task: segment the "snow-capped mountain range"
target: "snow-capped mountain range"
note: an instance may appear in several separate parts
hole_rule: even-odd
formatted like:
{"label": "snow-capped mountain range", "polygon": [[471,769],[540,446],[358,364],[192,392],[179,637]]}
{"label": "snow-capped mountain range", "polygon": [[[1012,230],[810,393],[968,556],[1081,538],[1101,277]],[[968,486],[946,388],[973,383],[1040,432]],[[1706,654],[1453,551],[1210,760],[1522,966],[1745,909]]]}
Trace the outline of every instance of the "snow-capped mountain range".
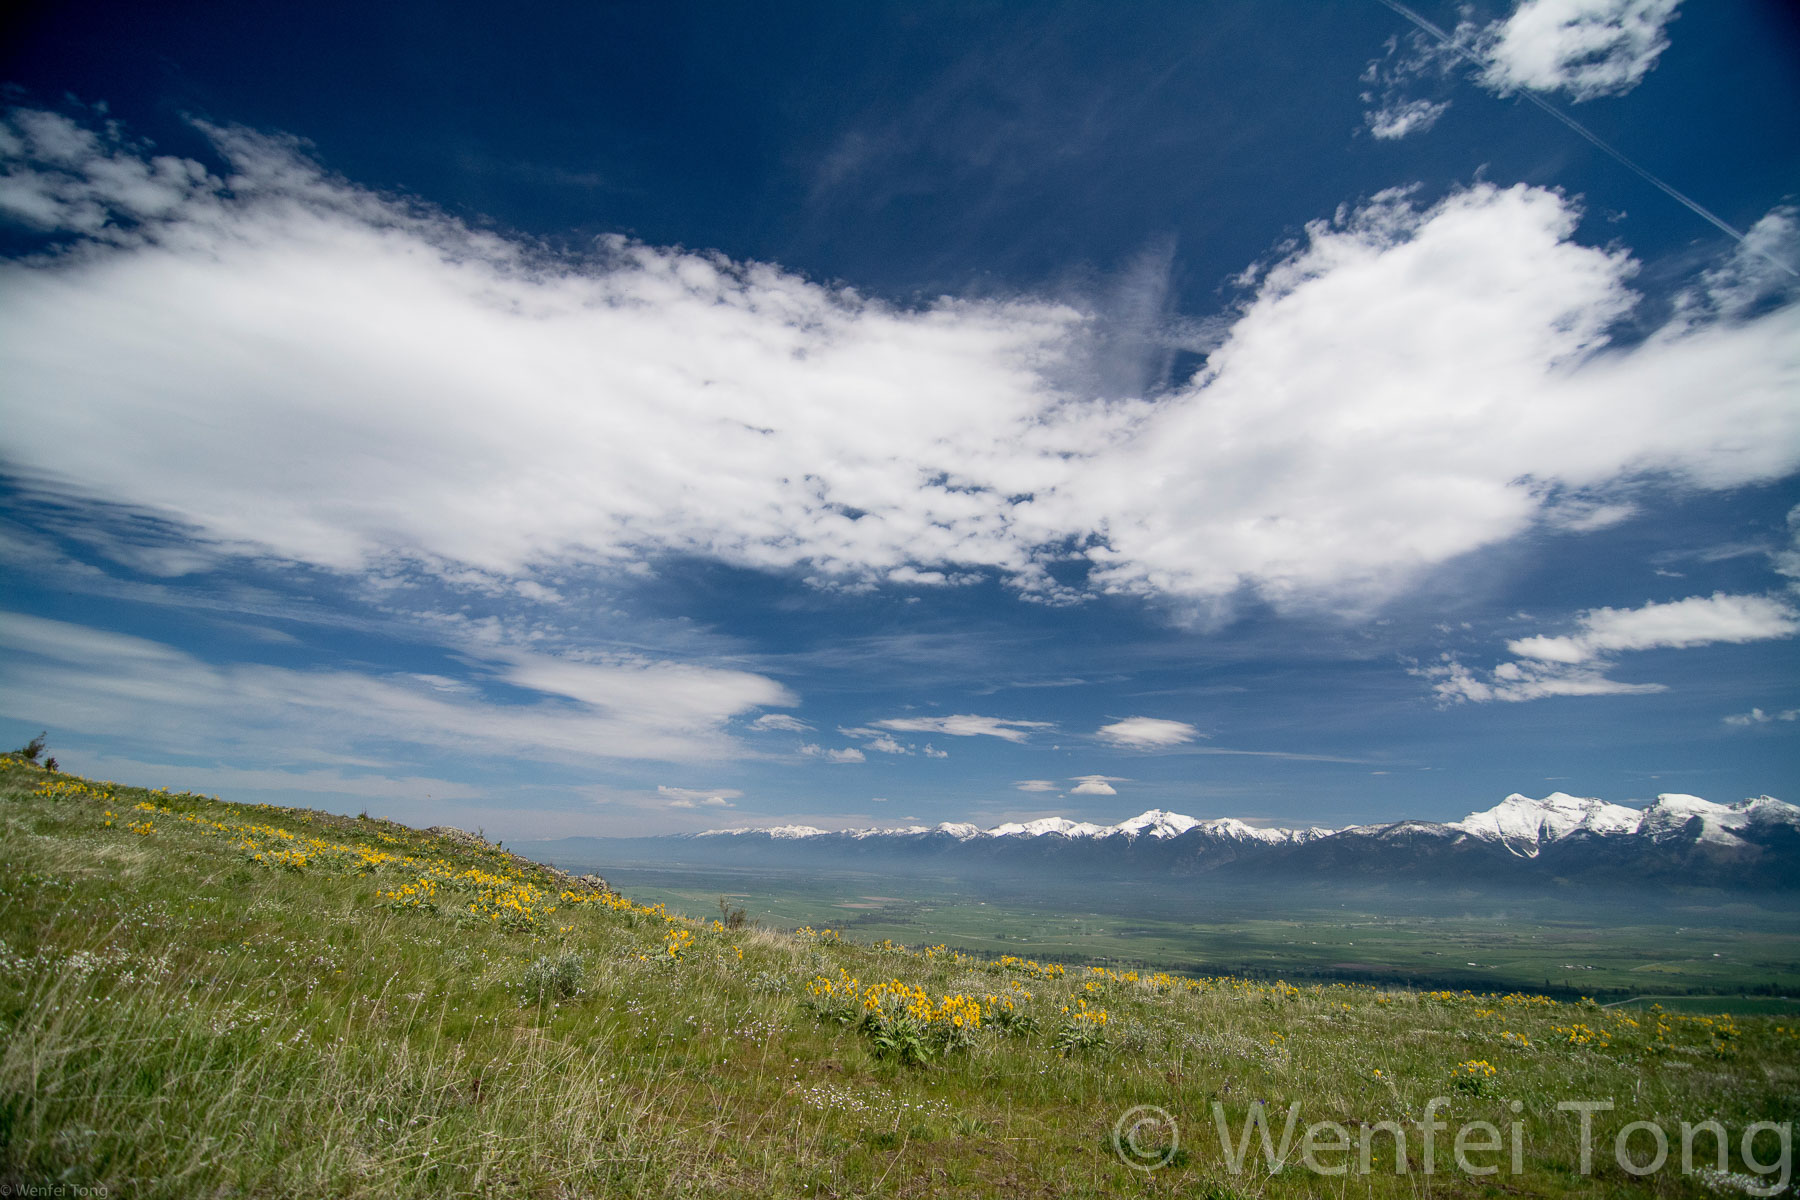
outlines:
{"label": "snow-capped mountain range", "polygon": [[827,853],[851,863],[874,867],[931,860],[946,869],[1197,875],[1215,872],[1247,879],[1282,875],[1321,879],[1340,877],[1433,878],[1455,882],[1599,881],[1617,885],[1683,885],[1800,889],[1800,807],[1766,796],[1720,804],[1686,794],[1663,794],[1644,809],[1556,792],[1538,799],[1519,794],[1453,822],[1410,820],[1340,828],[1274,828],[1229,817],[1202,819],[1157,809],[1109,826],[1051,817],[984,828],[967,822],[829,831],[804,825],[718,830],[651,841],[685,844],[687,856],[732,862],[819,863]]}
{"label": "snow-capped mountain range", "polygon": [[962,841],[984,838],[1039,838],[1053,835],[1070,839],[1173,839],[1197,830],[1211,838],[1274,845],[1299,844],[1343,834],[1370,835],[1403,828],[1435,829],[1501,845],[1520,857],[1536,857],[1546,846],[1580,834],[1597,837],[1632,835],[1662,841],[1690,835],[1702,842],[1725,847],[1747,844],[1742,832],[1759,825],[1800,829],[1800,807],[1765,795],[1731,804],[1714,803],[1689,794],[1661,793],[1653,805],[1643,810],[1555,791],[1540,799],[1514,793],[1493,808],[1471,813],[1460,821],[1440,824],[1410,821],[1332,829],[1315,826],[1302,829],[1258,826],[1230,817],[1204,820],[1155,808],[1109,827],[1055,816],[985,828],[969,823],[860,828],[834,832],[803,824],[711,830],[694,836],[713,837],[759,834],[774,839],[837,837],[858,840],[942,835]]}
{"label": "snow-capped mountain range", "polygon": [[[934,826],[920,825],[863,828],[838,831],[839,835],[861,840],[873,837],[907,837],[928,834],[943,834],[958,839],[1060,836],[1068,838],[1149,837],[1167,840],[1198,828],[1216,836],[1270,843],[1288,842],[1326,835],[1334,831],[1316,827],[1304,830],[1253,826],[1234,817],[1203,820],[1155,808],[1115,825],[1105,826],[1053,816],[1023,823],[1007,823],[984,829],[971,823],[944,822]],[[709,837],[761,834],[774,838],[791,839],[831,835],[832,831],[806,825],[784,825],[711,830],[694,836]]]}

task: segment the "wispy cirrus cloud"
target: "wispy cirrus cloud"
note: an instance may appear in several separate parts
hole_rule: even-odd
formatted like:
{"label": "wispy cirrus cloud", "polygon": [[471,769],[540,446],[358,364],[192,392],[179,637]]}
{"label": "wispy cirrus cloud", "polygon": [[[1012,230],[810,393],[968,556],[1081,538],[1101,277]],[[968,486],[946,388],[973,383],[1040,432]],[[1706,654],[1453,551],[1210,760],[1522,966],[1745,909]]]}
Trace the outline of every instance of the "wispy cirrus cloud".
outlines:
{"label": "wispy cirrus cloud", "polygon": [[1371,135],[1380,140],[1397,140],[1414,133],[1424,133],[1432,127],[1449,107],[1449,103],[1415,99],[1393,101],[1366,113],[1366,123]]}
{"label": "wispy cirrus cloud", "polygon": [[780,713],[765,713],[750,722],[748,728],[760,732],[791,732],[802,733],[811,731],[813,726],[788,714]]}
{"label": "wispy cirrus cloud", "polygon": [[1055,728],[1052,722],[993,717],[970,714],[958,714],[949,716],[892,718],[872,722],[879,728],[902,732],[934,733],[960,737],[988,736],[1015,743],[1025,742],[1034,730]]}
{"label": "wispy cirrus cloud", "polygon": [[1742,727],[1756,726],[1778,721],[1783,722],[1794,722],[1800,719],[1800,709],[1786,709],[1771,713],[1765,711],[1759,707],[1754,707],[1745,713],[1728,715],[1721,719],[1725,724]]}
{"label": "wispy cirrus cloud", "polygon": [[0,713],[70,731],[106,734],[132,729],[136,740],[171,754],[232,752],[306,767],[333,762],[360,747],[383,747],[371,760],[432,759],[448,752],[590,764],[609,759],[685,762],[724,759],[742,752],[727,730],[729,719],[758,704],[790,699],[784,686],[750,673],[654,660],[561,663],[509,654],[486,665],[493,677],[524,692],[526,703],[496,703],[471,684],[418,673],[296,669],[251,662],[211,663],[156,641],[18,613],[6,613],[0,623],[0,663],[7,686],[0,690]]}

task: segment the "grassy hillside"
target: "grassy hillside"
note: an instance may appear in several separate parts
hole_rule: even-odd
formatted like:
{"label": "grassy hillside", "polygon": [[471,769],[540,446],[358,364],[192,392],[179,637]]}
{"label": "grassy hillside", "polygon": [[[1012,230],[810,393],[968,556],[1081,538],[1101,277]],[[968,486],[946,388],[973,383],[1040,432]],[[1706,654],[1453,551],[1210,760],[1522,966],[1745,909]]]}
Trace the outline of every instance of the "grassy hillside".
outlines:
{"label": "grassy hillside", "polygon": [[[106,1188],[108,1195],[914,1196],[1713,1195],[1781,1182],[1779,1132],[1754,1123],[1794,1121],[1800,1106],[1800,1030],[1789,1018],[1608,1011],[1528,996],[1289,986],[851,944],[826,931],[777,932],[677,918],[472,841],[454,841],[390,824],[88,782],[11,760],[0,764],[0,960],[0,1183]],[[1616,1161],[1613,1135],[1632,1121],[1652,1122],[1671,1144],[1663,1169],[1639,1178]],[[1731,1144],[1719,1174],[1710,1133],[1692,1139],[1709,1176],[1681,1172],[1681,1122],[1719,1121]],[[1465,1135],[1465,1162],[1500,1172],[1482,1177],[1458,1169],[1451,1144],[1459,1126],[1492,1121],[1500,1149]],[[1580,1121],[1558,1101],[1609,1101],[1593,1118],[1591,1172],[1582,1173]],[[1264,1112],[1275,1155],[1252,1133],[1235,1168],[1236,1145],[1254,1111]],[[1434,1173],[1427,1180],[1421,1121],[1435,1096]],[[1628,1145],[1640,1163],[1653,1157],[1654,1131],[1640,1127]],[[1297,1128],[1284,1159],[1278,1152],[1293,1103]]]}

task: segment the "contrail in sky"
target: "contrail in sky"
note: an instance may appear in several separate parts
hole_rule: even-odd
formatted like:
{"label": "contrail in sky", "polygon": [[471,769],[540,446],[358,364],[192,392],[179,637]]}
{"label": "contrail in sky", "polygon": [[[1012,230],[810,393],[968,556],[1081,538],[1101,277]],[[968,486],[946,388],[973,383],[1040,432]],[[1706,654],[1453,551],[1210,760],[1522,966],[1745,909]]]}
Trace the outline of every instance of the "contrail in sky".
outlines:
{"label": "contrail in sky", "polygon": [[[1528,89],[1522,89],[1520,95],[1613,159],[1740,244],[1746,242],[1744,234],[1703,206],[1640,166],[1597,136],[1583,125]],[[1478,67],[1486,66],[1482,60],[1459,44],[1448,32],[1398,0],[1376,0],[1430,35],[1461,58]],[[1766,254],[1760,255],[1792,275],[1800,276],[1800,271]]]}

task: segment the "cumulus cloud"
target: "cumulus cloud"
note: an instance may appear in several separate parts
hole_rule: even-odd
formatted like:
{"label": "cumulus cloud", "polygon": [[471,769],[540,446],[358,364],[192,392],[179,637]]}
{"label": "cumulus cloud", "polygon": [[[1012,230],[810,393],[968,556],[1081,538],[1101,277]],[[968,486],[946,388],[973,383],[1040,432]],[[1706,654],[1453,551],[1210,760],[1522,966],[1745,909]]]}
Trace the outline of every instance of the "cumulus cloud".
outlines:
{"label": "cumulus cloud", "polygon": [[837,749],[827,748],[811,743],[799,746],[799,753],[806,757],[817,758],[830,763],[839,764],[862,763],[866,761],[866,756],[859,748],[851,747]]}
{"label": "cumulus cloud", "polygon": [[1140,716],[1127,718],[1100,728],[1097,732],[1098,737],[1119,746],[1134,748],[1154,748],[1183,744],[1201,736],[1194,726],[1178,721]]}
{"label": "cumulus cloud", "polygon": [[1506,648],[1518,658],[1483,673],[1467,667],[1451,655],[1415,669],[1414,673],[1431,680],[1434,693],[1445,702],[1523,701],[1553,696],[1584,696],[1651,693],[1667,690],[1661,683],[1627,683],[1607,677],[1616,653],[1657,649],[1682,649],[1711,644],[1737,644],[1789,637],[1800,631],[1800,611],[1780,596],[1713,594],[1664,603],[1652,602],[1635,609],[1597,608],[1580,614],[1570,634],[1533,636],[1509,641]]}
{"label": "cumulus cloud", "polygon": [[838,732],[845,736],[864,740],[869,749],[894,755],[908,755],[913,753],[913,748],[899,742],[891,736],[876,729],[861,727],[848,728],[840,727]]}
{"label": "cumulus cloud", "polygon": [[[905,311],[761,265],[610,239],[591,257],[558,257],[329,176],[283,140],[210,128],[229,169],[219,176],[46,113],[12,113],[0,143],[12,216],[63,239],[68,252],[0,265],[0,358],[10,406],[33,417],[9,423],[6,468],[52,489],[131,505],[191,529],[206,553],[269,556],[335,569],[523,579],[561,565],[634,571],[659,554],[696,555],[851,587],[994,575],[1032,596],[1069,601],[1095,590],[1171,598],[1220,611],[1246,589],[1273,603],[1363,611],[1431,567],[1526,531],[1559,496],[1602,494],[1610,482],[1661,474],[1704,489],[1767,481],[1800,466],[1800,305],[1697,309],[1639,347],[1611,347],[1608,330],[1635,305],[1628,253],[1578,245],[1571,202],[1543,188],[1470,186],[1425,209],[1396,192],[1309,226],[1301,246],[1252,275],[1254,291],[1197,378],[1165,395],[1100,399],[1069,388],[1093,370],[1070,360],[1093,316],[1051,303],[953,301]],[[1072,554],[1090,566],[1085,589],[1050,576]],[[1032,725],[1005,722],[976,732],[1018,741]]]}
{"label": "cumulus cloud", "polygon": [[[958,737],[989,736],[1016,743],[1026,742],[1032,730],[1052,728],[1052,723],[964,714],[939,717],[916,717],[884,719],[873,723],[877,726],[899,732],[936,733]],[[935,752],[927,745],[926,754],[935,757],[945,756],[943,752]]]}
{"label": "cumulus cloud", "polygon": [[1121,778],[1099,775],[1088,775],[1071,778],[1078,784],[1071,790],[1074,795],[1098,795],[1109,796],[1118,794],[1116,790],[1111,784],[1115,782],[1124,782]]}
{"label": "cumulus cloud", "polygon": [[[1420,212],[1396,192],[1338,221],[1313,225],[1308,245],[1267,272],[1257,296],[1190,390],[1155,407],[1131,440],[1103,460],[1078,463],[1083,495],[1109,512],[1107,544],[1090,551],[1099,584],[1123,591],[1217,597],[1247,585],[1278,602],[1327,593],[1340,603],[1383,598],[1415,569],[1521,533],[1558,494],[1592,492],[1638,465],[1706,486],[1788,473],[1800,452],[1800,413],[1790,401],[1800,382],[1800,322],[1792,306],[1746,324],[1717,324],[1656,339],[1631,351],[1608,350],[1609,325],[1633,307],[1628,258],[1568,241],[1576,216],[1564,199],[1542,190],[1477,186]],[[1716,404],[1737,410],[1736,425],[1697,415]],[[1704,382],[1710,366],[1732,376],[1732,385]]]}
{"label": "cumulus cloud", "polygon": [[1565,92],[1578,101],[1627,92],[1639,84],[1669,45],[1667,26],[1674,19],[1680,0],[1522,0],[1510,17],[1489,26],[1473,39],[1475,52],[1485,61],[1480,82],[1502,95],[1524,89]]}

